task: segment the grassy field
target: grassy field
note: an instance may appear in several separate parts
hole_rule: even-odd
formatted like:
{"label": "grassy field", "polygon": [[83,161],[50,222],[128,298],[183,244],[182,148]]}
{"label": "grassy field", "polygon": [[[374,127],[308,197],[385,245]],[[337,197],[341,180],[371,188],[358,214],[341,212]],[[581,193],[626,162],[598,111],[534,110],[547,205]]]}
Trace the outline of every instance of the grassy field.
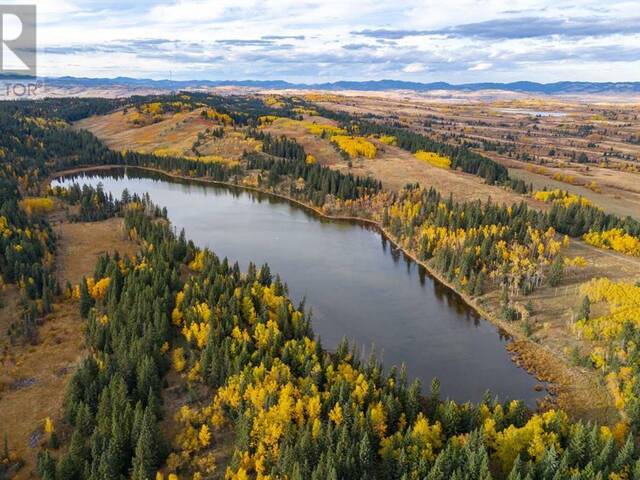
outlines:
{"label": "grassy field", "polygon": [[[284,119],[275,121],[265,129],[274,135],[285,135],[296,140],[305,147],[305,151],[313,155],[320,163],[344,172],[362,176],[371,176],[382,181],[385,188],[398,191],[408,183],[418,182],[424,186],[433,186],[445,195],[452,194],[455,199],[462,201],[479,199],[485,201],[490,198],[497,202],[511,203],[521,201],[521,197],[503,188],[488,185],[479,177],[461,172],[438,168],[418,159],[410,153],[397,147],[385,144],[375,139],[368,139],[377,146],[377,155],[373,158],[358,158],[351,160],[351,167],[339,154],[328,139],[321,138],[308,132],[301,123]],[[320,124],[332,124],[329,120],[319,117],[310,117],[308,121],[314,121]],[[536,207],[543,208],[542,203],[527,199]]]}
{"label": "grassy field", "polygon": [[134,127],[128,120],[127,116],[121,111],[117,111],[108,115],[83,119],[76,124],[78,128],[91,130],[97,135],[111,148],[116,150],[129,149],[150,153],[158,149],[170,149],[176,152],[184,152],[190,150],[199,132],[204,130],[207,126],[207,120],[203,119],[197,111],[177,113],[157,123],[139,127]]}
{"label": "grassy field", "polygon": [[[414,130],[453,143],[472,142],[477,145],[477,151],[511,168],[517,169],[514,176],[532,181],[538,188],[559,186],[576,191],[576,187],[594,183],[597,191],[590,190],[587,196],[607,211],[624,215],[631,214],[640,215],[640,108],[637,103],[620,103],[612,100],[593,102],[563,98],[524,98],[509,100],[484,99],[471,96],[458,96],[433,98],[419,94],[355,94],[335,95],[321,104],[326,108],[360,114],[372,114],[397,121]],[[528,165],[548,169],[548,175],[534,176],[525,170]],[[570,176],[575,184],[553,180],[554,173],[564,177]],[[586,155],[587,163],[576,162],[581,155]]]}
{"label": "grassy field", "polygon": [[591,169],[592,176],[586,177],[570,173],[585,184],[596,180],[601,189],[598,193],[582,185],[576,185],[551,178],[555,170],[560,170],[567,174],[567,169],[548,169],[549,175],[537,173],[524,168],[523,162],[512,162],[519,167],[509,167],[510,177],[524,180],[528,184],[532,184],[535,190],[550,189],[562,189],[587,198],[607,212],[624,217],[628,215],[640,219],[640,175],[603,169]]}
{"label": "grassy field", "polygon": [[204,156],[218,156],[233,160],[239,159],[244,151],[251,151],[256,148],[257,142],[245,139],[239,132],[234,132],[232,128],[225,128],[225,137],[221,139],[214,138],[206,135],[206,130],[218,128],[219,124],[214,120],[203,118],[201,114],[202,108],[189,112],[182,112],[171,115],[165,115],[161,121],[149,125],[138,127],[132,125],[127,116],[122,110],[103,116],[96,116],[81,120],[75,124],[76,128],[89,130],[99,137],[111,148],[117,150],[133,150],[148,153],[154,153],[181,156],[195,157],[195,153],[192,149],[200,134],[206,136],[198,148],[199,153]]}
{"label": "grassy field", "polygon": [[[379,150],[379,155],[373,159],[363,159],[354,161],[351,169],[344,163],[336,167],[345,172],[350,171],[354,174],[364,176],[369,175],[381,180],[386,188],[393,190],[399,190],[409,183],[419,182],[424,187],[434,187],[446,196],[452,194],[455,199],[461,201],[479,199],[485,201],[491,198],[494,202],[503,203],[511,203],[521,201],[522,197],[509,190],[499,187],[486,184],[483,180],[476,176],[457,171],[448,170],[436,167],[418,159],[410,153],[397,147],[382,145]],[[532,204],[542,207],[538,202],[530,200]]]}

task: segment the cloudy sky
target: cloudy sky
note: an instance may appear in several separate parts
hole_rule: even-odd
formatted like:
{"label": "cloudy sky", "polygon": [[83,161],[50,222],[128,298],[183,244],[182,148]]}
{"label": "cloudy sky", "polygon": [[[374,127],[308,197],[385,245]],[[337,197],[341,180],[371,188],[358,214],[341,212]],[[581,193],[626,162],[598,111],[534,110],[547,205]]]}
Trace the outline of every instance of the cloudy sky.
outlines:
{"label": "cloudy sky", "polygon": [[296,82],[391,79],[418,81],[447,81],[451,83],[528,80],[547,82],[566,80],[603,81],[640,81],[640,0],[322,0],[43,0],[34,2],[38,5],[39,74],[54,76],[168,78],[170,71],[173,79],[281,79]]}

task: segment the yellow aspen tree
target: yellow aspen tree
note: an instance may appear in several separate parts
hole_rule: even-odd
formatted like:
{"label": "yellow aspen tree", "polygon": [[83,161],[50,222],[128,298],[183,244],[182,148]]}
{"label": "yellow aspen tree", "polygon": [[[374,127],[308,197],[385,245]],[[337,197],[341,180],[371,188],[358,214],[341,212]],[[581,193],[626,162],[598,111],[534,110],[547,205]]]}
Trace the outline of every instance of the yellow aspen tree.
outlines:
{"label": "yellow aspen tree", "polygon": [[333,408],[330,412],[329,415],[329,419],[335,423],[336,425],[340,425],[342,423],[343,419],[343,415],[342,408],[339,403],[336,402],[335,406]]}
{"label": "yellow aspen tree", "polygon": [[50,434],[54,432],[55,431],[54,424],[50,417],[46,417],[44,421],[44,430],[46,434]]}
{"label": "yellow aspen tree", "polygon": [[198,438],[201,446],[204,448],[208,447],[210,443],[211,438],[211,434],[209,429],[207,425],[203,424],[198,434]]}

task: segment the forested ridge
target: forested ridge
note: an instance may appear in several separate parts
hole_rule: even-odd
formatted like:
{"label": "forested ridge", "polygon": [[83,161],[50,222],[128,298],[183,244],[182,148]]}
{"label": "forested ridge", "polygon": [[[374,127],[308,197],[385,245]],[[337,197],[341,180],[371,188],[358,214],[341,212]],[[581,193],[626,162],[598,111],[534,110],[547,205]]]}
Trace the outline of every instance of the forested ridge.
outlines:
{"label": "forested ridge", "polygon": [[262,142],[262,151],[270,155],[287,159],[302,161],[306,160],[306,153],[301,145],[295,140],[288,139],[286,136],[274,137],[270,134],[262,131],[249,128],[246,133],[248,137],[254,138]]}
{"label": "forested ridge", "polygon": [[288,193],[293,197],[301,197],[316,206],[322,206],[328,194],[340,200],[353,200],[370,195],[374,195],[382,190],[382,183],[369,177],[363,178],[333,170],[307,161],[308,156],[304,149],[297,141],[289,139],[285,136],[275,137],[268,133],[248,128],[247,135],[262,142],[262,152],[269,156],[254,152],[245,154],[246,166],[248,170],[268,171],[267,185],[273,188],[278,186],[284,176],[293,179],[301,178],[306,183],[302,192],[298,189],[291,188]]}
{"label": "forested ridge", "polygon": [[[77,221],[94,221],[122,214],[128,235],[141,245],[136,259],[104,255],[91,275],[69,291],[86,321],[86,340],[91,352],[70,381],[64,407],[67,434],[56,437],[53,427],[39,461],[39,473],[45,479],[190,478],[265,478],[524,479],[640,479],[640,463],[636,442],[640,421],[635,382],[625,391],[628,416],[615,429],[571,421],[561,410],[532,414],[521,402],[487,399],[476,406],[440,399],[437,380],[425,397],[419,383],[408,384],[403,370],[386,370],[375,358],[363,360],[345,344],[330,354],[313,335],[304,305],[292,305],[283,282],[265,266],[241,272],[236,264],[195,247],[183,234],[177,235],[164,218],[165,214],[142,198],[112,199],[99,189],[73,188],[51,192],[57,199],[80,206]],[[366,208],[402,246],[430,262],[460,288],[476,296],[493,282],[505,291],[504,316],[515,315],[509,295],[534,289],[540,282],[556,282],[563,268],[561,233],[576,237],[592,231],[622,230],[635,237],[640,234],[639,222],[607,215],[592,206],[555,204],[544,214],[522,204],[509,206],[445,199],[437,191],[410,184],[396,195],[383,190],[377,180],[357,177],[307,162],[305,150],[290,139],[264,136],[265,150],[246,155],[240,166],[139,153],[110,151],[90,133],[72,131],[64,121],[79,112],[100,112],[106,107],[88,100],[65,112],[63,101],[56,116],[32,117],[33,105],[22,114],[18,104],[0,103],[0,243],[3,253],[0,270],[5,281],[21,285],[23,321],[15,327],[16,339],[37,336],[37,320],[45,314],[53,296],[64,293],[51,274],[56,241],[47,220],[48,198],[39,196],[42,180],[56,171],[90,165],[145,166],[187,176],[240,184],[249,173],[257,173],[260,186],[344,215]],[[170,370],[185,383],[185,405],[176,413],[163,409],[163,381]],[[249,102],[250,113],[229,112],[250,128],[263,108]],[[175,413],[179,430],[173,438],[163,437],[160,422]],[[219,448],[227,448],[231,431],[233,446],[228,465],[215,464]],[[634,348],[624,347],[625,363],[638,364]],[[636,337],[635,332],[623,327],[625,346]]]}
{"label": "forested ridge", "polygon": [[[558,239],[558,233],[578,238],[589,232],[606,232],[612,229],[619,229],[634,238],[640,237],[640,222],[628,217],[624,219],[605,213],[600,209],[587,204],[574,203],[567,205],[557,203],[547,212],[529,208],[525,202],[508,206],[485,202],[454,202],[451,198],[445,199],[434,189],[422,189],[417,186],[408,186],[390,201],[384,209],[382,224],[406,248],[417,253],[419,260],[433,260],[433,266],[461,289],[478,296],[484,292],[488,278],[514,293],[530,293],[544,281],[558,284],[564,267],[558,263],[562,261],[561,248],[569,239]],[[504,301],[505,315],[513,316],[506,292]]]}
{"label": "forested ridge", "polygon": [[57,118],[69,122],[71,122],[94,115],[99,115],[109,113],[115,109],[128,104],[132,100],[123,98],[119,99],[95,98],[72,98],[49,98],[42,100],[16,101],[8,101],[2,102],[1,110],[6,113],[11,114],[17,114],[29,117],[53,119]]}

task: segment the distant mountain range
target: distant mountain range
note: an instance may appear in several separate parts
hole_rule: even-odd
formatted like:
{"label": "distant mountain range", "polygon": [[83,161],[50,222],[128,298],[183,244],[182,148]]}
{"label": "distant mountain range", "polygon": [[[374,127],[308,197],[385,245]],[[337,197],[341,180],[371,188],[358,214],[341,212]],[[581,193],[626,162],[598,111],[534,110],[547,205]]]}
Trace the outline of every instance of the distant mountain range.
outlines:
{"label": "distant mountain range", "polygon": [[65,77],[45,78],[46,85],[60,87],[110,87],[151,88],[175,90],[202,87],[222,87],[231,86],[264,89],[307,89],[332,91],[339,90],[379,91],[392,90],[432,91],[437,90],[464,91],[498,90],[529,93],[558,94],[640,93],[640,82],[576,82],[568,81],[542,84],[536,82],[522,81],[507,83],[482,83],[452,84],[445,82],[424,83],[395,80],[363,81],[342,81],[315,84],[295,83],[279,80],[237,80],[232,81],[192,80],[183,81],[140,79],[127,77],[105,78]]}

